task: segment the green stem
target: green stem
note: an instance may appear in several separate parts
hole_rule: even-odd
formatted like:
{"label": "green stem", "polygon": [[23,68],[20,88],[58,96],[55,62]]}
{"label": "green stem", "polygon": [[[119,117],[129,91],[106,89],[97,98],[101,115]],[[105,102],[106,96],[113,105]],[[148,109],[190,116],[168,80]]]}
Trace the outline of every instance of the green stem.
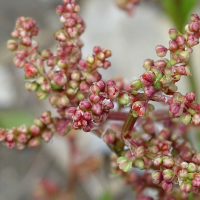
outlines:
{"label": "green stem", "polygon": [[192,192],[188,194],[188,200],[193,200],[193,193]]}

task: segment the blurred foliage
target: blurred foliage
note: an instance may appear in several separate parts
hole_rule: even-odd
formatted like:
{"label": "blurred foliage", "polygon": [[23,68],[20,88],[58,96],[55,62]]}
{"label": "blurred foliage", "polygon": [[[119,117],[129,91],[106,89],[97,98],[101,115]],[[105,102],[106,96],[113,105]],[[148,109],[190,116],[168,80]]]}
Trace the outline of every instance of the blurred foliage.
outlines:
{"label": "blurred foliage", "polygon": [[181,31],[184,29],[184,26],[187,22],[187,20],[193,9],[197,3],[197,0],[160,0],[164,8],[164,9],[171,19],[175,25],[178,30]]}
{"label": "blurred foliage", "polygon": [[99,200],[113,200],[113,199],[109,191],[105,191],[100,197],[100,198],[97,199]]}
{"label": "blurred foliage", "polygon": [[19,110],[14,110],[10,111],[0,110],[0,127],[3,128],[8,128],[17,127],[24,124],[27,125],[32,125],[33,123],[34,117],[29,113],[25,111]]}

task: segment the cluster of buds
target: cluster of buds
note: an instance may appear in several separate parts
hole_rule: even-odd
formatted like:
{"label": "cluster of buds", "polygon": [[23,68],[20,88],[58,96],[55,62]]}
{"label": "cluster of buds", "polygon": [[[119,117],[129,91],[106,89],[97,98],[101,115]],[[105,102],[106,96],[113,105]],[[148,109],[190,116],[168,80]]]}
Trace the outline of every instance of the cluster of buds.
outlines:
{"label": "cluster of buds", "polygon": [[32,148],[34,148],[39,147],[42,139],[47,142],[49,142],[53,135],[53,134],[57,132],[57,125],[60,120],[59,118],[53,118],[51,117],[51,113],[48,111],[43,113],[40,117],[35,119],[33,125],[29,126],[23,125],[17,128],[12,128],[7,130],[3,129],[0,129],[0,140],[1,142],[5,142],[7,147],[11,148],[15,147],[20,150],[24,148],[27,145]]}
{"label": "cluster of buds", "polygon": [[[131,184],[136,179],[136,184],[132,184],[137,192],[137,198],[140,200],[153,199],[142,194],[143,189],[148,186],[158,189],[160,198],[164,197],[162,191],[157,188],[164,188],[164,193],[173,189],[180,192],[179,198],[192,191],[198,194],[200,185],[200,156],[188,141],[183,137],[192,125],[200,125],[200,104],[195,103],[195,93],[179,94],[176,84],[183,76],[192,76],[188,60],[193,51],[192,47],[199,43],[200,31],[200,19],[198,15],[191,15],[191,23],[186,25],[184,35],[174,29],[170,29],[169,34],[171,39],[168,48],[161,45],[156,46],[156,53],[160,58],[157,62],[150,59],[145,60],[143,65],[146,71],[139,79],[135,80],[128,86],[120,77],[106,81],[103,80],[98,68],[106,69],[112,65],[107,59],[111,56],[111,51],[95,45],[92,55],[88,56],[86,60],[82,60],[81,51],[82,44],[80,37],[85,28],[84,20],[78,15],[80,8],[73,0],[63,0],[63,5],[57,6],[57,12],[64,27],[55,33],[55,39],[59,41],[56,56],[49,50],[38,51],[38,43],[31,38],[39,33],[35,21],[30,18],[20,17],[17,21],[15,30],[11,35],[20,41],[9,40],[7,44],[8,49],[15,51],[14,64],[19,68],[24,68],[25,73],[26,87],[27,91],[36,91],[38,99],[44,99],[48,97],[52,107],[56,108],[61,118],[52,118],[49,112],[43,113],[41,117],[35,120],[34,125],[29,127],[23,126],[6,130],[0,129],[0,140],[6,142],[7,146],[21,149],[27,144],[31,147],[39,146],[41,138],[48,142],[55,132],[63,136],[67,134],[71,128],[76,130],[81,129],[86,132],[92,132],[102,137],[112,151],[116,153],[119,158],[115,160],[118,164],[116,169],[120,175],[129,177],[126,182]],[[146,170],[154,169],[152,176],[146,172],[143,177],[132,178],[136,175],[125,175],[133,167]],[[132,5],[139,3],[133,0],[119,1],[118,5],[132,14]],[[168,111],[155,111],[149,101],[161,102],[170,106]],[[104,125],[107,120],[122,120],[125,124],[109,124],[109,128],[104,131]],[[123,106],[130,106],[130,113],[123,113]],[[163,127],[159,132],[155,122],[161,123]],[[170,59],[162,58],[170,51]],[[166,194],[167,199],[173,198]],[[111,111],[115,106],[116,112]],[[171,118],[179,118],[179,120]]]}
{"label": "cluster of buds", "polygon": [[120,8],[124,10],[130,15],[131,15],[133,14],[135,5],[138,5],[139,4],[139,0],[116,0],[116,5]]}

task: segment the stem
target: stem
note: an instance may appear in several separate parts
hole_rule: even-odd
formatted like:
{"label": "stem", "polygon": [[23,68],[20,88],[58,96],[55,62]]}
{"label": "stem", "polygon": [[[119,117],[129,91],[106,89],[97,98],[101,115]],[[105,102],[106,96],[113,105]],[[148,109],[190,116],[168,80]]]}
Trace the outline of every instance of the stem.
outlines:
{"label": "stem", "polygon": [[188,194],[188,200],[193,200],[193,193],[192,192]]}
{"label": "stem", "polygon": [[127,119],[128,115],[128,113],[124,112],[110,112],[107,118],[109,120],[116,120],[125,121]]}
{"label": "stem", "polygon": [[126,120],[123,126],[122,131],[122,138],[123,138],[127,135],[129,131],[131,131],[137,119],[137,117],[134,117],[132,114],[132,109],[130,109],[130,111]]}

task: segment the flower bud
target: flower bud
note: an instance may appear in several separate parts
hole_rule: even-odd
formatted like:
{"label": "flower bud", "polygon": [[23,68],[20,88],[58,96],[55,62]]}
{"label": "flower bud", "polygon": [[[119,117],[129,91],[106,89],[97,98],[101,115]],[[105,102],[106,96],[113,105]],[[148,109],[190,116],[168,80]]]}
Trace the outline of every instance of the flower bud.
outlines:
{"label": "flower bud", "polygon": [[191,21],[196,22],[198,22],[200,19],[198,15],[196,14],[191,14],[191,18],[190,16]]}
{"label": "flower bud", "polygon": [[67,108],[65,111],[65,115],[68,117],[70,117],[70,118],[74,116],[77,110],[78,109],[74,107],[70,107],[71,108]]}
{"label": "flower bud", "polygon": [[102,114],[102,104],[98,103],[94,104],[93,104],[91,109],[94,114],[98,116]]}
{"label": "flower bud", "polygon": [[93,55],[91,55],[87,57],[86,61],[87,63],[92,65],[93,64],[95,60],[95,56]]}
{"label": "flower bud", "polygon": [[169,45],[169,49],[172,51],[176,51],[178,48],[178,43],[177,45],[176,41],[172,40]]}
{"label": "flower bud", "polygon": [[175,163],[175,160],[172,158],[165,156],[163,159],[163,166],[170,169],[171,167],[172,169]]}
{"label": "flower bud", "polygon": [[199,28],[199,23],[197,22],[193,22],[189,24],[189,30],[193,32],[198,32],[200,27]]}
{"label": "flower bud", "polygon": [[112,100],[116,99],[119,94],[119,90],[116,86],[112,85],[114,86],[109,85],[108,87],[107,85],[107,90],[108,98]]}
{"label": "flower bud", "polygon": [[36,91],[38,88],[38,84],[34,82],[26,82],[25,87],[28,91]]}
{"label": "flower bud", "polygon": [[156,157],[153,162],[155,167],[160,167],[163,161],[164,160],[160,157]]}
{"label": "flower bud", "polygon": [[178,35],[178,31],[175,29],[170,29],[169,31],[169,35],[172,40],[175,40]]}
{"label": "flower bud", "polygon": [[194,101],[195,101],[196,96],[194,92],[190,92],[192,93],[186,93],[186,100],[191,103]]}
{"label": "flower bud", "polygon": [[156,170],[152,172],[152,177],[153,181],[157,182],[155,183],[158,184],[162,181],[162,172],[158,170]]}
{"label": "flower bud", "polygon": [[126,93],[123,94],[123,96],[122,94],[118,100],[119,104],[124,105],[126,105],[130,103],[130,98],[128,94]]}
{"label": "flower bud", "polygon": [[189,53],[186,51],[181,51],[178,56],[179,56],[180,59],[186,61],[189,59]]}
{"label": "flower bud", "polygon": [[192,183],[192,186],[196,187],[200,187],[200,178],[199,177],[195,177],[192,181],[191,185]]}
{"label": "flower bud", "polygon": [[162,176],[163,174],[163,179],[167,182],[171,182],[173,180],[174,176],[174,172],[173,171],[169,169],[165,169],[164,171],[163,169]]}
{"label": "flower bud", "polygon": [[84,111],[90,109],[92,105],[91,105],[90,101],[86,100],[82,100],[79,104],[79,108]]}
{"label": "flower bud", "polygon": [[87,112],[84,112],[83,117],[85,120],[90,121],[92,120],[92,115],[89,111],[85,111]]}
{"label": "flower bud", "polygon": [[131,84],[130,86],[132,89],[137,91],[138,90],[142,87],[142,83],[141,83],[140,79],[136,79],[138,80],[134,80]]}
{"label": "flower bud", "polygon": [[37,127],[42,128],[44,125],[42,121],[38,118],[37,117],[34,121],[34,123]]}
{"label": "flower bud", "polygon": [[58,63],[59,59],[58,57],[54,56],[50,56],[47,60],[46,64],[48,65],[46,66],[53,67]]}
{"label": "flower bud", "polygon": [[51,121],[51,112],[49,111],[44,112],[42,115],[41,115],[39,119],[45,124],[49,124]]}
{"label": "flower bud", "polygon": [[180,116],[179,120],[180,118],[180,121],[186,125],[189,125],[191,121],[192,117],[189,113],[184,113]]}
{"label": "flower bud", "polygon": [[148,71],[150,70],[153,65],[154,67],[154,61],[150,59],[146,59],[144,62],[143,66],[147,72]]}
{"label": "flower bud", "polygon": [[140,77],[141,83],[145,86],[149,86],[153,85],[155,75],[154,72],[150,71],[146,72]]}
{"label": "flower bud", "polygon": [[18,46],[18,43],[14,40],[8,40],[7,44],[7,48],[11,51],[13,51],[17,50]]}
{"label": "flower bud", "polygon": [[154,96],[152,95],[158,91],[152,86],[148,86],[150,87],[146,87],[145,86],[144,91],[147,97],[149,97]]}
{"label": "flower bud", "polygon": [[178,178],[181,180],[183,180],[187,179],[188,175],[188,173],[187,169],[184,168],[184,169],[179,170],[178,174]]}
{"label": "flower bud", "polygon": [[66,69],[68,66],[69,65],[68,60],[62,59],[61,59],[57,62],[57,66],[61,69]]}
{"label": "flower bud", "polygon": [[186,193],[188,194],[189,193],[192,191],[192,185],[188,182],[182,182],[180,186],[180,189]]}
{"label": "flower bud", "polygon": [[100,89],[101,92],[104,92],[105,90],[105,86],[106,86],[104,81],[101,80],[96,83],[96,84]]}
{"label": "flower bud", "polygon": [[25,59],[22,57],[14,57],[13,62],[14,65],[19,68],[23,68],[26,64],[27,63]]}
{"label": "flower bud", "polygon": [[27,63],[25,66],[24,70],[26,74],[27,77],[35,77],[33,76],[37,75],[38,71],[38,68],[34,65],[30,63]]}
{"label": "flower bud", "polygon": [[30,47],[32,42],[30,37],[28,36],[24,37],[23,37],[21,41],[21,45],[22,44],[27,47]]}
{"label": "flower bud", "polygon": [[158,56],[160,57],[164,57],[166,54],[168,50],[167,48],[161,45],[157,45],[155,49]]}
{"label": "flower bud", "polygon": [[58,30],[54,35],[55,39],[61,42],[65,42],[67,39],[67,37],[63,31],[64,30]]}
{"label": "flower bud", "polygon": [[145,102],[137,101],[134,103],[133,102],[132,109],[136,111],[136,113],[140,116],[144,116],[146,114],[147,110],[147,106]]}
{"label": "flower bud", "polygon": [[45,142],[49,142],[51,139],[53,135],[50,131],[44,131],[42,134],[42,138],[43,138]]}
{"label": "flower bud", "polygon": [[98,103],[100,100],[100,96],[99,95],[91,94],[90,94],[89,98],[92,103]]}
{"label": "flower bud", "polygon": [[170,105],[169,109],[169,113],[171,117],[178,117],[182,114],[183,110],[181,107],[181,104],[177,103],[174,103]]}
{"label": "flower bud", "polygon": [[91,86],[90,89],[90,90],[93,94],[98,95],[100,93],[100,89],[98,85],[95,84]]}
{"label": "flower bud", "polygon": [[51,90],[51,83],[50,85],[49,81],[45,81],[41,86],[41,89],[46,92],[50,92]]}
{"label": "flower bud", "polygon": [[71,75],[71,79],[75,81],[80,81],[81,77],[81,73],[78,71],[73,71]]}
{"label": "flower bud", "polygon": [[144,157],[145,153],[145,147],[143,146],[139,146],[141,147],[137,147],[134,152],[135,157],[138,158]]}
{"label": "flower bud", "polygon": [[31,148],[36,148],[40,146],[40,138],[39,137],[35,137],[33,138],[28,142],[28,146]]}
{"label": "flower bud", "polygon": [[53,77],[53,80],[56,84],[60,86],[64,86],[67,82],[67,78],[66,75],[62,72],[58,72],[60,73],[56,73]]}
{"label": "flower bud", "polygon": [[196,164],[196,165],[200,165],[200,153],[196,154],[192,157],[192,162]]}
{"label": "flower bud", "polygon": [[69,101],[68,97],[66,95],[62,95],[57,101],[57,106],[60,108],[68,106],[70,102]]}
{"label": "flower bud", "polygon": [[90,86],[86,81],[82,81],[80,84],[80,88],[81,92],[88,92],[90,87]]}
{"label": "flower bud", "polygon": [[187,170],[189,170],[187,171],[192,173],[197,171],[197,166],[193,163],[189,163],[188,166]]}
{"label": "flower bud", "polygon": [[137,159],[135,162],[135,167],[139,168],[141,170],[145,169],[145,165],[143,159],[139,158],[141,159]]}
{"label": "flower bud", "polygon": [[185,44],[186,40],[184,36],[180,35],[176,37],[176,42],[178,45],[179,46],[183,46]]}
{"label": "flower bud", "polygon": [[200,125],[200,113],[196,113],[192,118],[192,123],[195,125]]}
{"label": "flower bud", "polygon": [[132,161],[128,158],[124,157],[119,157],[117,160],[117,162],[119,166],[119,167],[122,171],[127,172],[131,169],[132,165]]}

